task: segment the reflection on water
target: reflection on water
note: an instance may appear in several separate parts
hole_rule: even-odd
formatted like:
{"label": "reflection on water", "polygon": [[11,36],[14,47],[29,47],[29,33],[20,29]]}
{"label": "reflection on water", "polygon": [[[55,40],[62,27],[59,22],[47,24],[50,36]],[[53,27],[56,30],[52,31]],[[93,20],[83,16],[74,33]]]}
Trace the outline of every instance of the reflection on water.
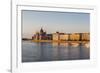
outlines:
{"label": "reflection on water", "polygon": [[90,52],[89,43],[45,43],[41,42],[43,43],[38,43],[23,41],[22,46],[22,62],[29,62],[44,61],[54,61],[58,60],[56,61],[63,60],[74,60],[85,59],[89,59],[90,55]]}
{"label": "reflection on water", "polygon": [[[77,47],[79,46],[79,43],[69,43],[72,45],[70,46]],[[81,44],[80,43],[80,45],[81,45]]]}
{"label": "reflection on water", "polygon": [[60,43],[54,42],[53,41],[52,46],[57,46],[55,47],[60,46],[67,47],[68,45],[68,43]]}

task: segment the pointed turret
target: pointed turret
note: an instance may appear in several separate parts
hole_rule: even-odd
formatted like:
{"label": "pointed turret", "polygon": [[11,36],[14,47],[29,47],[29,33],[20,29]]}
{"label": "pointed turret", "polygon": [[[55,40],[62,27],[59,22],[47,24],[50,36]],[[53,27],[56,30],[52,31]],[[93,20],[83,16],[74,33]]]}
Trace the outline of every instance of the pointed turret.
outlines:
{"label": "pointed turret", "polygon": [[44,31],[41,27],[40,32],[42,35],[44,32]]}

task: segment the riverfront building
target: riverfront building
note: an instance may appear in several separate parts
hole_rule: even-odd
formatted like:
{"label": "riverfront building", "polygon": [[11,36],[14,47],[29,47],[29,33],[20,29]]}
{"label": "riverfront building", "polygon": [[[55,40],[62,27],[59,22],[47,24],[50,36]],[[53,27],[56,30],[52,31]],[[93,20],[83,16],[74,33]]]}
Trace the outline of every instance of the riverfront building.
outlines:
{"label": "riverfront building", "polygon": [[82,36],[78,33],[73,33],[69,35],[69,39],[72,41],[79,41],[80,40],[80,36]]}
{"label": "riverfront building", "polygon": [[69,39],[72,41],[89,41],[90,39],[90,34],[88,33],[73,33],[69,35]]}
{"label": "riverfront building", "polygon": [[68,41],[68,37],[69,35],[68,34],[56,32],[57,33],[53,33],[53,40],[56,41],[58,40],[63,41]]}
{"label": "riverfront building", "polygon": [[90,33],[69,33],[71,34],[57,32],[55,33],[49,34],[45,33],[47,32],[45,31],[41,28],[39,32],[35,32],[37,33],[33,35],[32,38],[34,40],[47,40],[60,41],[89,41],[90,39]]}
{"label": "riverfront building", "polygon": [[58,32],[54,33],[53,34],[53,38],[52,36],[53,40],[57,41],[58,39],[59,41],[59,37],[60,37]]}
{"label": "riverfront building", "polygon": [[90,33],[82,33],[82,35],[81,40],[84,41],[88,40],[89,42],[90,38]]}
{"label": "riverfront building", "polygon": [[60,40],[63,41],[68,41],[69,39],[69,35],[67,34],[60,34]]}

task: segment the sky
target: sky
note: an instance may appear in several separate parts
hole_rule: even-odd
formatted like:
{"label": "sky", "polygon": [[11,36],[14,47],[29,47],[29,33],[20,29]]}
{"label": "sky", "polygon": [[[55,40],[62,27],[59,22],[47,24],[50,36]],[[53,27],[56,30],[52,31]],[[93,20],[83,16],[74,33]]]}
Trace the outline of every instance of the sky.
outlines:
{"label": "sky", "polygon": [[79,33],[90,32],[90,14],[88,13],[68,12],[62,12],[46,11],[42,11],[26,10],[22,10],[22,37],[25,38],[31,38],[33,34],[34,35],[37,31],[38,33],[42,27],[47,33],[55,33],[56,31],[66,33]]}

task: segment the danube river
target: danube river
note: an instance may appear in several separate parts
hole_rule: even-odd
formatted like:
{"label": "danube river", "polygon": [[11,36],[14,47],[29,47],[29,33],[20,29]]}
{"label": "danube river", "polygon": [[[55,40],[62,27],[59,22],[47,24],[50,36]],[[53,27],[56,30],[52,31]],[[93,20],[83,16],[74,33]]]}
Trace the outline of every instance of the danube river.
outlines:
{"label": "danube river", "polygon": [[89,59],[90,57],[90,49],[88,41],[87,43],[58,43],[54,42],[56,43],[52,43],[48,42],[50,43],[45,42],[45,43],[43,42],[39,43],[28,41],[23,41],[22,44],[22,62],[32,62],[47,61],[59,61],[63,60],[61,61],[66,60],[66,61],[69,60],[80,60]]}

